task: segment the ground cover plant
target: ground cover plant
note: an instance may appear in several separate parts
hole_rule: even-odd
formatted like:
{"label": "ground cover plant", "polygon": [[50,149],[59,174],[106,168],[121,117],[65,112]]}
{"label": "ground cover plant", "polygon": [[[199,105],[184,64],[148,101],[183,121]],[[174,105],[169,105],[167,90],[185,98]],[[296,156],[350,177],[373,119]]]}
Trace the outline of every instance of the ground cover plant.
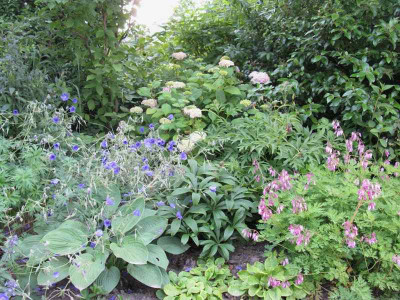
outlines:
{"label": "ground cover plant", "polygon": [[[0,1],[0,168],[0,299],[122,299],[132,289],[141,293],[146,285],[150,294],[161,299],[223,299],[228,298],[277,300],[312,299],[396,299],[400,291],[400,275],[399,112],[397,74],[398,55],[399,7],[396,1],[357,1],[353,6],[344,1],[258,1],[252,0],[210,1],[198,9],[192,9],[190,0],[182,1],[174,16],[161,32],[151,36],[132,21],[139,1],[104,1],[41,0],[25,4]],[[245,264],[231,261],[239,249],[245,252],[249,244],[265,248],[264,258]],[[174,264],[189,256],[192,268],[179,268]]]}

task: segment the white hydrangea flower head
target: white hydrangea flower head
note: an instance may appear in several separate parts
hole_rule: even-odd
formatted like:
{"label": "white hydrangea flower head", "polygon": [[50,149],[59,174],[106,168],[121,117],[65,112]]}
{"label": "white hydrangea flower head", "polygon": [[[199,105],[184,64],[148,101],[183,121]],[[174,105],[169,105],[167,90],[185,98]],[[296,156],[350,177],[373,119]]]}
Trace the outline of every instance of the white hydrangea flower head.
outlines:
{"label": "white hydrangea flower head", "polygon": [[249,76],[251,78],[251,82],[254,84],[260,83],[261,84],[268,84],[271,82],[270,78],[267,73],[263,72],[260,72],[254,71],[250,73]]}
{"label": "white hydrangea flower head", "polygon": [[166,83],[167,86],[173,88],[179,89],[180,88],[185,88],[186,86],[186,84],[182,82],[180,82],[170,81]]}
{"label": "white hydrangea flower head", "polygon": [[163,117],[165,118],[161,118],[159,121],[160,124],[169,124],[173,122],[167,118]]}
{"label": "white hydrangea flower head", "polygon": [[132,113],[140,114],[143,113],[143,109],[139,106],[134,106],[136,107],[132,107],[130,110],[131,114]]}
{"label": "white hydrangea flower head", "polygon": [[223,59],[219,62],[219,66],[224,67],[229,67],[234,66],[234,62],[230,61],[232,60]]}
{"label": "white hydrangea flower head", "polygon": [[177,53],[173,53],[171,56],[177,60],[182,60],[186,58],[187,56],[187,54],[183,52],[175,52]]}
{"label": "white hydrangea flower head", "polygon": [[157,105],[158,104],[156,99],[146,99],[142,101],[141,104],[151,108],[155,108]]}
{"label": "white hydrangea flower head", "polygon": [[188,152],[192,151],[196,143],[197,143],[200,141],[205,139],[207,135],[206,134],[205,132],[197,131],[192,133],[188,136],[188,137],[180,141],[177,146],[180,151],[184,152]]}
{"label": "white hydrangea flower head", "polygon": [[200,118],[202,117],[202,113],[201,109],[200,109],[193,105],[185,107],[184,106],[183,113],[193,119],[196,118]]}

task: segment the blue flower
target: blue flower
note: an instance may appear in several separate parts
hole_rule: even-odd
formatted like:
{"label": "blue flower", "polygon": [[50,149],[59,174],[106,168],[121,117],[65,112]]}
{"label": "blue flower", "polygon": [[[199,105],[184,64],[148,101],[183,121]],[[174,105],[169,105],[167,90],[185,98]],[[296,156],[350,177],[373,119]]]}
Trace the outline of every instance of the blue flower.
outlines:
{"label": "blue flower", "polygon": [[55,150],[59,150],[60,146],[60,144],[59,143],[55,143],[53,146]]}
{"label": "blue flower", "polygon": [[76,108],[73,106],[71,106],[69,110],[71,113],[75,113],[76,112]]}
{"label": "blue flower", "polygon": [[146,171],[146,175],[150,177],[152,177],[154,175],[153,171]]}
{"label": "blue flower", "polygon": [[173,114],[171,114],[167,117],[169,120],[173,120],[174,118]]}
{"label": "blue flower", "polygon": [[54,272],[53,275],[54,278],[58,278],[60,274],[59,272]]}
{"label": "blue flower", "polygon": [[145,156],[143,159],[142,157],[142,162],[147,162],[148,160]]}
{"label": "blue flower", "polygon": [[108,145],[106,140],[103,140],[101,143],[101,147],[103,148],[107,148]]}
{"label": "blue flower", "polygon": [[168,174],[168,176],[174,176],[175,172],[174,174],[174,170],[170,170]]}
{"label": "blue flower", "polygon": [[54,123],[58,124],[59,122],[59,117],[55,116],[56,117],[52,117],[54,118],[52,119]]}
{"label": "blue flower", "polygon": [[120,167],[117,167],[113,169],[113,171],[115,175],[119,174],[120,170]]}
{"label": "blue flower", "polygon": [[159,138],[158,140],[157,138],[157,144],[158,146],[163,147],[165,144],[165,140]]}
{"label": "blue flower", "polygon": [[114,168],[118,167],[117,163],[114,161],[113,160],[110,164],[111,169],[112,168]]}
{"label": "blue flower", "polygon": [[124,139],[123,142],[124,145],[127,145],[128,143],[127,139]]}
{"label": "blue flower", "polygon": [[106,198],[106,205],[109,206],[113,206],[114,205],[114,201],[108,196]]}
{"label": "blue flower", "polygon": [[154,124],[152,122],[149,126],[149,127],[150,130],[154,130],[155,128]]}
{"label": "blue flower", "polygon": [[144,164],[146,165],[142,166],[142,171],[148,171],[150,168],[148,164]]}
{"label": "blue flower", "polygon": [[60,97],[62,101],[67,101],[69,98],[69,94],[67,93],[63,93]]}
{"label": "blue flower", "polygon": [[9,298],[6,293],[0,293],[0,300],[9,300]]}
{"label": "blue flower", "polygon": [[51,184],[55,185],[59,183],[59,179],[52,179],[51,182]]}
{"label": "blue flower", "polygon": [[73,98],[72,101],[74,103],[78,103],[78,102],[77,98]]}
{"label": "blue flower", "polygon": [[17,116],[18,114],[19,116],[19,112],[16,108],[14,111],[13,109],[13,115]]}
{"label": "blue flower", "polygon": [[99,237],[103,236],[103,231],[99,229],[95,232],[95,234],[98,238]]}
{"label": "blue flower", "polygon": [[160,207],[165,205],[166,204],[162,201],[160,201],[155,204],[159,207]]}
{"label": "blue flower", "polygon": [[144,133],[145,130],[144,127],[140,127],[140,130],[139,128],[140,133]]}
{"label": "blue flower", "polygon": [[52,162],[53,161],[56,159],[56,155],[53,153],[52,152],[49,156],[49,158]]}
{"label": "blue flower", "polygon": [[180,211],[177,211],[176,216],[179,220],[182,220],[183,219],[182,215]]}
{"label": "blue flower", "polygon": [[180,159],[183,160],[187,160],[187,154],[185,152],[181,152],[180,155]]}
{"label": "blue flower", "polygon": [[173,141],[170,141],[168,144],[167,150],[168,149],[171,153],[174,149],[174,146],[177,144]]}
{"label": "blue flower", "polygon": [[108,228],[109,227],[111,226],[111,221],[109,219],[105,219],[104,222],[104,226]]}
{"label": "blue flower", "polygon": [[78,185],[78,188],[82,189],[85,188],[85,184],[82,183]]}
{"label": "blue flower", "polygon": [[140,217],[139,216],[141,215],[140,210],[137,209],[133,211],[133,215],[136,216]]}
{"label": "blue flower", "polygon": [[73,151],[78,151],[79,150],[79,146],[75,145],[73,145],[72,148]]}
{"label": "blue flower", "polygon": [[93,249],[96,247],[96,243],[92,242],[90,242],[90,248],[94,248]]}
{"label": "blue flower", "polygon": [[217,187],[215,186],[211,186],[209,189],[210,191],[215,193],[217,189]]}
{"label": "blue flower", "polygon": [[177,207],[176,206],[174,203],[170,203],[170,207],[173,208]]}
{"label": "blue flower", "polygon": [[190,272],[192,268],[191,267],[187,267],[186,269],[185,267],[185,272]]}

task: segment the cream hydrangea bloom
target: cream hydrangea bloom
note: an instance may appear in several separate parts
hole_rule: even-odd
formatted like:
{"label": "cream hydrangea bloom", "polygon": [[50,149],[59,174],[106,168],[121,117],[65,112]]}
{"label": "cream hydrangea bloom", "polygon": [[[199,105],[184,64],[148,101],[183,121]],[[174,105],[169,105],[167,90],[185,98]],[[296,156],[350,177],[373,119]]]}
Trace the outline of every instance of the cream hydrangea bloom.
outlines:
{"label": "cream hydrangea bloom", "polygon": [[229,60],[223,59],[219,62],[219,66],[224,67],[229,67],[234,66],[234,62],[233,62]]}
{"label": "cream hydrangea bloom", "polygon": [[188,136],[188,137],[180,141],[177,146],[178,149],[183,152],[188,152],[192,151],[196,143],[205,139],[207,135],[206,134],[205,132],[197,131],[192,133]]}
{"label": "cream hydrangea bloom", "polygon": [[171,56],[177,60],[182,60],[186,58],[187,56],[187,54],[183,52],[176,52],[178,53],[173,53]]}
{"label": "cream hydrangea bloom", "polygon": [[173,122],[167,118],[163,117],[165,118],[161,118],[159,121],[160,124],[169,124]]}
{"label": "cream hydrangea bloom", "polygon": [[157,104],[158,104],[156,99],[146,99],[142,101],[141,104],[146,106],[149,107],[153,108],[157,106]]}
{"label": "cream hydrangea bloom", "polygon": [[136,107],[132,107],[130,110],[131,113],[135,113],[139,114],[143,113],[143,109],[139,106],[134,106]]}
{"label": "cream hydrangea bloom", "polygon": [[194,118],[200,118],[202,117],[202,113],[201,109],[200,109],[193,105],[185,107],[184,106],[183,113],[193,119]]}
{"label": "cream hydrangea bloom", "polygon": [[181,82],[170,81],[165,84],[169,87],[178,89],[179,88],[185,88],[186,84],[185,86],[185,83]]}

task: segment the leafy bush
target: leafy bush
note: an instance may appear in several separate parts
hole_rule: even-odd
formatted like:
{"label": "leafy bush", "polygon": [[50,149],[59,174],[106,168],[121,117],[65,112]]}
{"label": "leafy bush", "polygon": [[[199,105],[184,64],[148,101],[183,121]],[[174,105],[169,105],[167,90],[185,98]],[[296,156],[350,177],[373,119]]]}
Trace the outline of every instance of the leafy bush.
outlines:
{"label": "leafy bush", "polygon": [[225,264],[225,259],[219,258],[214,261],[213,259],[209,259],[205,262],[200,260],[197,263],[198,266],[184,272],[180,272],[178,275],[172,271],[169,272],[170,283],[164,286],[162,290],[157,290],[157,297],[160,299],[170,300],[177,299],[220,299],[224,299],[223,294],[227,292],[232,275],[229,269]]}
{"label": "leafy bush", "polygon": [[[228,40],[219,55],[228,55],[248,73],[255,70],[266,70],[275,78],[274,83],[290,81],[298,86],[293,95],[293,100],[301,107],[305,117],[316,123],[321,116],[339,119],[347,130],[360,130],[370,144],[380,142],[376,147],[382,153],[387,146],[396,147],[399,128],[398,118],[400,106],[396,98],[400,89],[398,85],[398,39],[400,27],[398,23],[399,5],[396,1],[358,1],[354,4],[347,1],[277,1],[264,1],[236,0],[231,2],[212,1],[205,10],[196,12],[196,19],[192,14],[179,13],[180,21],[170,23],[176,40],[185,46],[190,41],[193,45],[200,44],[203,39],[208,38],[207,33],[198,29],[205,24],[221,19],[227,24],[232,23],[230,31],[236,36]],[[225,34],[221,33],[213,36],[212,40],[225,41]],[[266,98],[275,100],[273,91],[265,93]],[[214,47],[214,51],[221,49]],[[212,8],[216,8],[215,14]]]}
{"label": "leafy bush", "polygon": [[210,164],[199,165],[195,160],[188,160],[189,167],[183,167],[184,174],[180,179],[175,181],[171,187],[171,192],[167,194],[163,193],[159,199],[166,199],[169,205],[161,201],[157,203],[159,213],[173,220],[168,231],[172,236],[178,235],[183,244],[187,244],[191,239],[197,246],[201,245],[203,249],[201,256],[213,257],[217,252],[228,261],[230,252],[234,252],[233,240],[241,235],[246,226],[245,221],[252,216],[251,211],[254,211],[254,204],[246,188],[237,186],[237,180],[224,170]]}
{"label": "leafy bush", "polygon": [[[400,266],[397,258],[400,249],[397,237],[400,225],[398,203],[399,195],[396,187],[399,183],[399,164],[391,165],[389,160],[395,157],[387,150],[385,162],[371,162],[371,150],[366,150],[359,134],[354,132],[346,141],[346,146],[343,157],[328,144],[326,148],[328,154],[327,167],[313,167],[310,174],[293,176],[284,171],[264,188],[264,196],[259,203],[259,211],[264,223],[258,227],[262,230],[259,239],[268,241],[272,244],[267,249],[279,249],[285,252],[290,261],[302,268],[306,277],[312,278],[314,282],[329,281],[339,285],[347,286],[352,284],[353,278],[363,278],[370,287],[389,293],[399,290]],[[339,137],[343,132],[339,125],[335,123],[335,132]],[[273,170],[273,175],[277,176]]]}

